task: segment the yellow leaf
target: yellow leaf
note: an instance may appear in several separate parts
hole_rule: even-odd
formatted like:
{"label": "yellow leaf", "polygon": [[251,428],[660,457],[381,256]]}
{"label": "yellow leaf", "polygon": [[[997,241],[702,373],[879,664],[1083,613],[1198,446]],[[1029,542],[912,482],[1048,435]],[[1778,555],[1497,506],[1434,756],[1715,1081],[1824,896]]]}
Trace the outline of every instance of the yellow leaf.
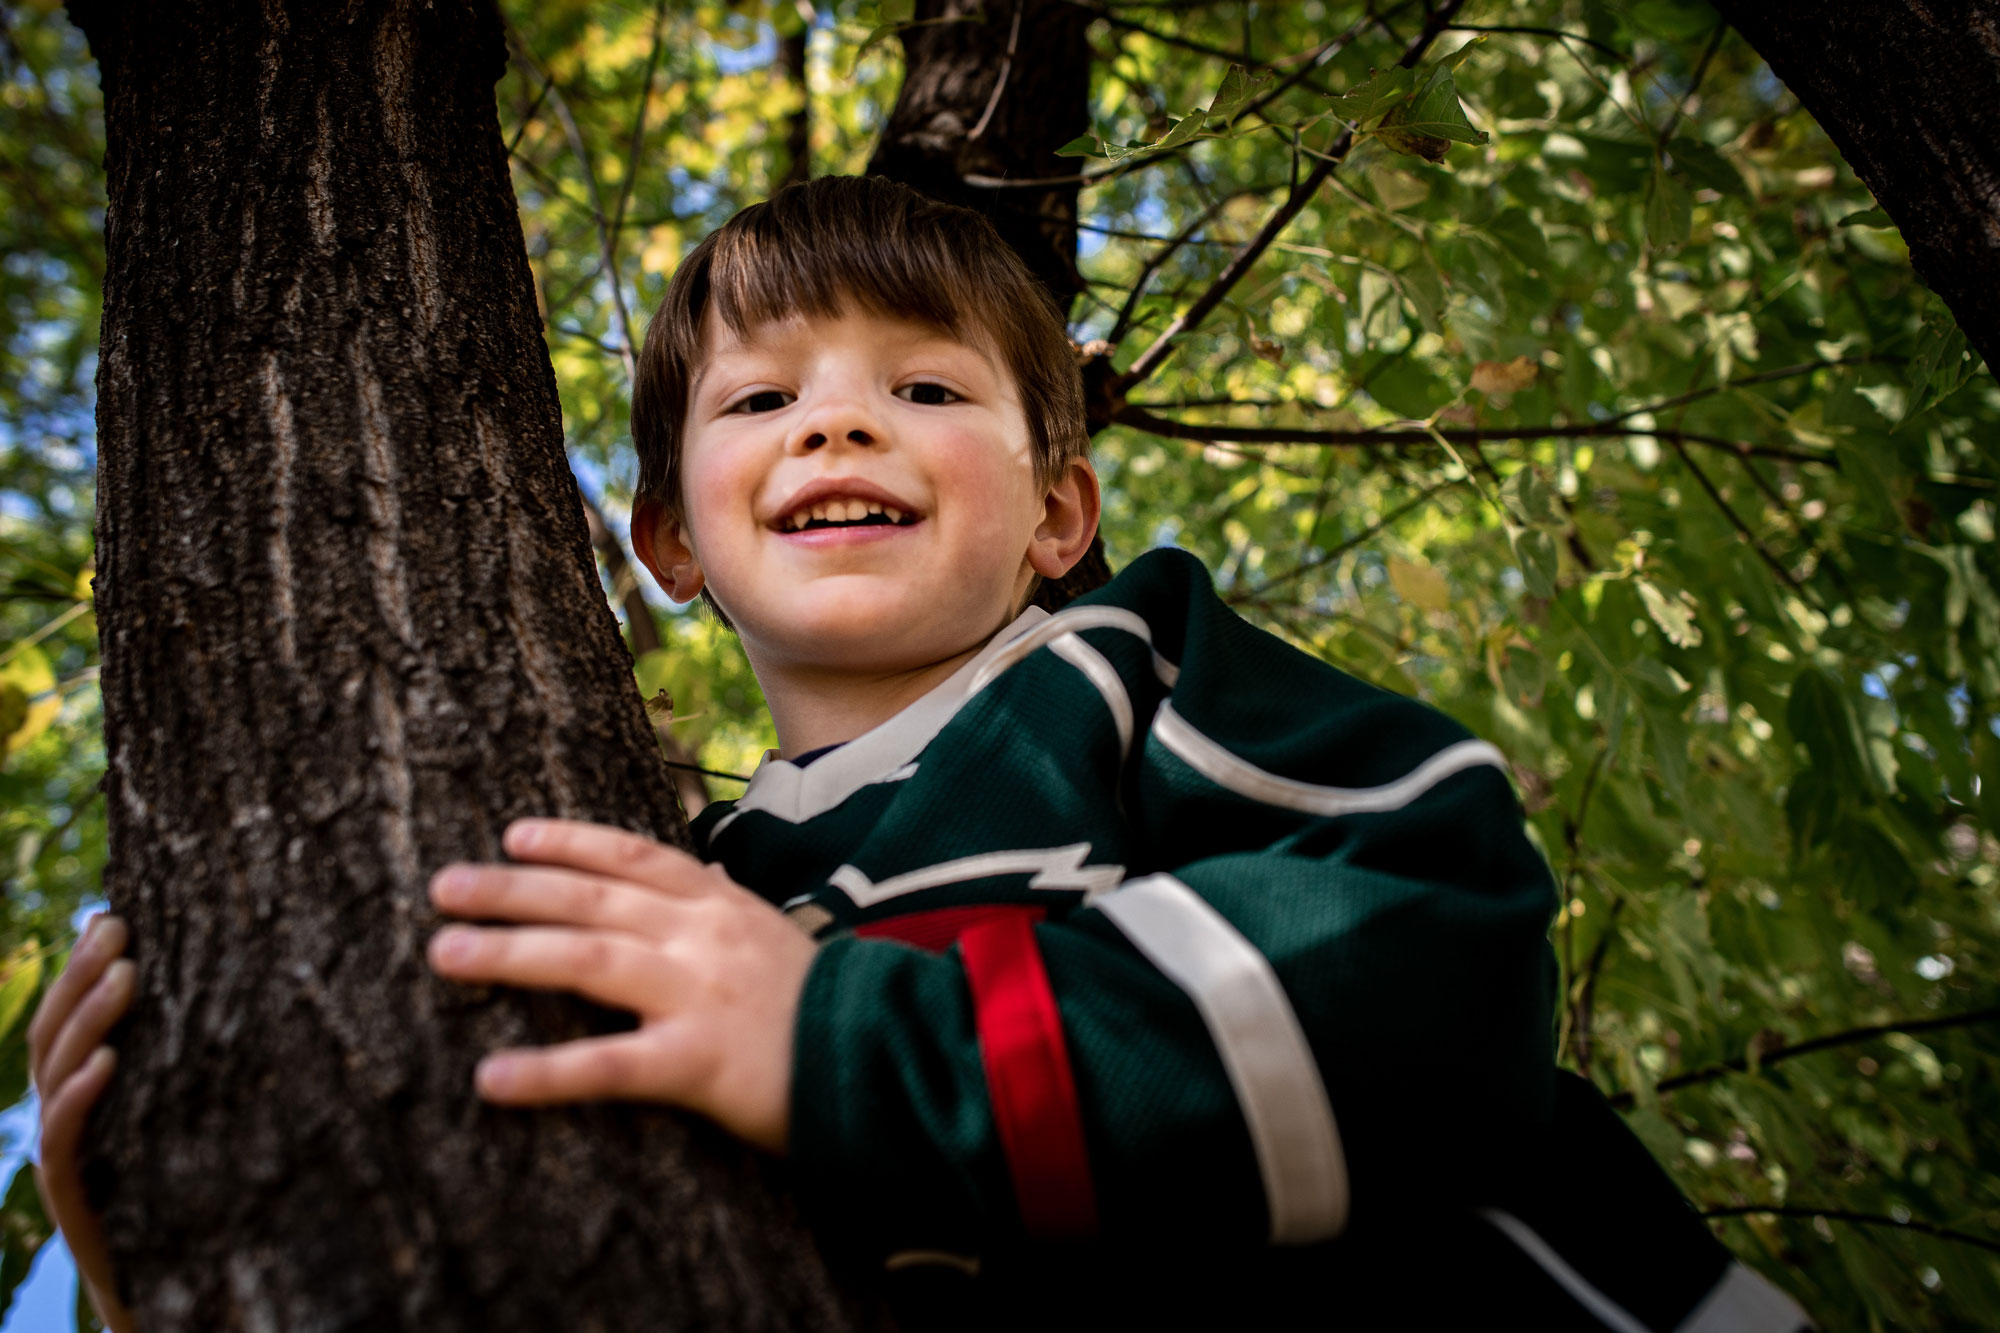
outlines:
{"label": "yellow leaf", "polygon": [[54,720],[61,707],[61,699],[56,693],[56,680],[52,666],[38,647],[28,645],[21,648],[0,669],[0,757],[11,756],[38,737]]}
{"label": "yellow leaf", "polygon": [[1448,584],[1442,572],[1433,566],[1423,565],[1392,558],[1388,563],[1388,572],[1393,588],[1402,599],[1426,611],[1446,610],[1449,602]]}
{"label": "yellow leaf", "polygon": [[1476,364],[1472,374],[1471,387],[1489,396],[1512,394],[1524,390],[1534,382],[1539,371],[1538,362],[1523,354],[1505,362],[1495,361],[1481,361]]}
{"label": "yellow leaf", "polygon": [[39,941],[31,936],[0,961],[0,1039],[10,1035],[38,989],[43,971],[43,957]]}
{"label": "yellow leaf", "polygon": [[676,265],[679,257],[681,241],[679,229],[671,225],[659,225],[651,230],[647,244],[641,255],[641,264],[644,271],[650,273],[666,273]]}

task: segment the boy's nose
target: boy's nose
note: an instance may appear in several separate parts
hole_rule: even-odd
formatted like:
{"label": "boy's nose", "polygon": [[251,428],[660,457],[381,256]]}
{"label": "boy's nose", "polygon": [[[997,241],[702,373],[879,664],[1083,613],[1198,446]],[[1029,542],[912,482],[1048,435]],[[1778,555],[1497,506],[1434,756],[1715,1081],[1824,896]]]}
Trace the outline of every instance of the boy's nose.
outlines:
{"label": "boy's nose", "polygon": [[[807,452],[816,450],[828,443],[830,436],[823,430],[810,430],[803,435],[799,442],[801,449]],[[854,445],[867,446],[875,443],[874,437],[866,430],[855,427],[847,430],[841,438]]]}

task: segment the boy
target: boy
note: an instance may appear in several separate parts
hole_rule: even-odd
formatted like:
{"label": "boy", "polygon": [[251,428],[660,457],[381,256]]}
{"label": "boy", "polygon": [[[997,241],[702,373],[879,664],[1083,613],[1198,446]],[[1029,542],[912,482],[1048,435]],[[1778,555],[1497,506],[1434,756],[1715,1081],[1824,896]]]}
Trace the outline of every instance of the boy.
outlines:
{"label": "boy", "polygon": [[[514,865],[445,867],[431,891],[445,913],[518,925],[441,929],[431,962],[454,980],[573,990],[639,1015],[636,1031],[486,1058],[477,1090],[509,1105],[629,1096],[684,1105],[791,1161],[828,1234],[887,1268],[899,1315],[910,1328],[1232,1322],[1423,1328],[1504,1321],[1548,1328],[1792,1330],[1805,1322],[1792,1302],[1728,1258],[1593,1091],[1551,1068],[1550,873],[1525,838],[1501,754],[1435,711],[1363,684],[1253,629],[1224,608],[1190,556],[1161,550],[1055,615],[1028,606],[1039,581],[1060,578],[1088,548],[1099,512],[1073,353],[1057,310],[982,218],[880,181],[831,178],[740,213],[683,262],[649,331],[633,408],[640,473],[636,552],[676,601],[703,595],[736,628],[768,698],[780,741],[739,801],[714,804],[693,826],[704,862],[615,830],[546,820],[516,823],[504,843]],[[35,1022],[49,1200],[99,1291],[106,1275],[74,1182],[75,1129],[110,1070],[95,1048],[131,992],[116,924],[91,934]]]}

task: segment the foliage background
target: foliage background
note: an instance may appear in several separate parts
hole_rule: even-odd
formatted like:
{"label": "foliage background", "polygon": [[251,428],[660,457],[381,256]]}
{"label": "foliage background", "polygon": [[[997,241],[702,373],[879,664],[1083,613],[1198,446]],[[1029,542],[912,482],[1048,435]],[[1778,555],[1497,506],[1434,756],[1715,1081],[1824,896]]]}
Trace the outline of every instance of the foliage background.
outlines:
{"label": "foliage background", "polygon": [[[1473,0],[1433,54],[1476,42],[1450,72],[1467,121],[1433,164],[1352,93],[1393,63],[1423,15],[1415,0],[1105,4],[1093,29],[1096,63],[1076,337],[1109,339],[1123,368],[1201,291],[1349,121],[1363,130],[1345,163],[1233,293],[1130,398],[1165,427],[1115,426],[1096,440],[1113,565],[1164,542],[1197,551],[1245,615],[1359,675],[1438,704],[1502,746],[1567,901],[1552,936],[1567,982],[1560,1057],[1624,1101],[1633,1126],[1740,1254],[1796,1293],[1828,1329],[1983,1327],[2000,1304],[2000,994],[1992,981],[2000,935],[2000,560],[1994,542],[2000,392],[1910,269],[1903,243],[1797,101],[1705,6],[1665,0]],[[626,348],[680,256],[711,227],[785,179],[788,118],[808,116],[813,174],[861,171],[901,74],[893,2],[510,0],[515,55],[499,97],[579,481],[621,533],[631,486]],[[0,1096],[10,1169],[26,1154],[24,1020],[94,900],[103,851],[91,572],[92,386],[102,254],[101,128],[94,66],[53,2],[0,6],[0,872]],[[743,774],[772,740],[753,679],[727,632],[645,590],[664,648],[636,663],[643,687],[675,700],[674,734],[710,769]],[[0,1208],[0,1300],[10,1300],[48,1232],[22,1170]],[[1256,109],[1189,129],[1175,120],[1212,103],[1233,63],[1297,80]],[[1129,151],[1179,131],[1178,149]],[[802,68],[781,37],[805,32]]]}

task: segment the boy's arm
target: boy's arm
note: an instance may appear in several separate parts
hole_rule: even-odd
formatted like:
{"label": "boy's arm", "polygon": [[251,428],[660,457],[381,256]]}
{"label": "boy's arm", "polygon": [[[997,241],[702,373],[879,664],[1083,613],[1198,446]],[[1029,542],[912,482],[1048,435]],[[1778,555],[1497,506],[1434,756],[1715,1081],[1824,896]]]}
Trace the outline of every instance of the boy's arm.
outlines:
{"label": "boy's arm", "polygon": [[1125,596],[1074,613],[1075,637],[1116,673],[1082,671],[1075,648],[1020,685],[1022,707],[1051,708],[1089,677],[1069,765],[1080,770],[1123,756],[1120,793],[1132,879],[1061,921],[976,925],[943,957],[851,937],[827,944],[806,983],[794,1072],[793,1157],[831,1193],[877,1214],[892,1244],[974,1247],[995,1234],[1296,1242],[1323,1240],[1409,1196],[1459,1194],[1505,1162],[1550,1115],[1554,969],[1545,934],[1556,896],[1547,865],[1529,842],[1500,754],[1433,709],[1365,685],[1249,626],[1222,606],[1192,559],[1152,553],[1121,578]]}
{"label": "boy's arm", "polygon": [[[1302,817],[1260,849],[1225,852],[1132,880],[1062,923],[975,928],[942,957],[852,937],[827,944],[806,983],[794,1066],[792,1156],[825,1192],[869,1213],[891,1245],[978,1248],[997,1236],[1243,1243],[1323,1241],[1400,1197],[1456,1188],[1493,1167],[1548,1114],[1551,983],[1544,932],[1551,899],[1548,872],[1525,839],[1506,779],[1490,769],[1460,773],[1400,812],[1339,820]],[[1239,830],[1253,811],[1196,796],[1177,805],[1177,817]]]}

